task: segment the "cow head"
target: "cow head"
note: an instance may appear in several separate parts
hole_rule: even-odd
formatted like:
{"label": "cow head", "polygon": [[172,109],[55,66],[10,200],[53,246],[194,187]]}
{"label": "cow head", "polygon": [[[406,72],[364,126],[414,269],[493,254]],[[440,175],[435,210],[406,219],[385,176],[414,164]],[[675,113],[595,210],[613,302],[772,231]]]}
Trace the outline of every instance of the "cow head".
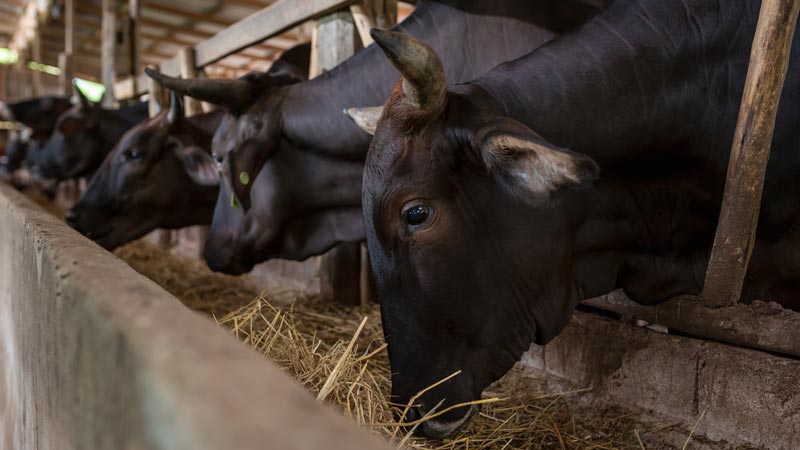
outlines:
{"label": "cow head", "polygon": [[71,108],[71,103],[69,97],[48,96],[33,99],[6,105],[8,113],[9,119],[19,122],[30,128],[32,132],[31,138],[35,140],[47,139],[53,131],[56,122],[59,116]]}
{"label": "cow head", "polygon": [[74,178],[87,175],[93,169],[104,154],[103,143],[100,134],[100,124],[103,110],[99,105],[92,102],[76,87],[80,102],[61,115],[56,122],[56,126],[44,150],[45,154],[41,161],[42,169],[60,179]]}
{"label": "cow head", "polygon": [[[545,343],[557,334],[566,324],[579,300],[569,245],[571,220],[559,205],[593,182],[599,169],[590,158],[550,144],[527,127],[485,105],[474,104],[464,95],[447,90],[441,63],[429,46],[400,33],[373,31],[374,39],[403,75],[380,115],[374,111],[350,110],[366,130],[375,130],[364,173],[363,206],[368,245],[378,287],[386,339],[389,345],[394,397],[405,404],[414,394],[460,370],[459,375],[420,396],[416,418],[442,402],[437,410],[478,399],[484,389],[510,369],[532,342]],[[420,431],[431,437],[444,437],[459,428],[475,413],[475,408],[461,407],[424,424]]]}
{"label": "cow head", "polygon": [[140,237],[157,228],[177,228],[209,222],[219,181],[217,168],[209,153],[211,133],[221,114],[209,113],[212,120],[202,123],[185,118],[180,98],[173,93],[170,108],[130,129],[107,156],[77,203],[67,214],[67,221],[75,229],[109,250]]}
{"label": "cow head", "polygon": [[[280,107],[283,97],[280,87],[300,81],[298,74],[279,65],[267,73],[252,73],[235,80],[203,79],[183,80],[148,71],[149,75],[165,86],[195,98],[222,106],[227,112],[214,136],[212,150],[222,176],[217,204],[205,251],[207,263],[212,269],[235,274],[247,272],[257,263],[272,257],[300,260],[323,252],[338,242],[354,240],[352,236],[363,236],[363,227],[358,206],[339,200],[354,198],[353,192],[343,192],[350,188],[360,193],[361,163],[351,161],[338,161],[328,156],[300,150],[282,139]],[[309,189],[324,192],[325,204],[321,204],[305,195]],[[331,186],[330,179],[342,181]],[[251,194],[258,202],[251,201]]]}

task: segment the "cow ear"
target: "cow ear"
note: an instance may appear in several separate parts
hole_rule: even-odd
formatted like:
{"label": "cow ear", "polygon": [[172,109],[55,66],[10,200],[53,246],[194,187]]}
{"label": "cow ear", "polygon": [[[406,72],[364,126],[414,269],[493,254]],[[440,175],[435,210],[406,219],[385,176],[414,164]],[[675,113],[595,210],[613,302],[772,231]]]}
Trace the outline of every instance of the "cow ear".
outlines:
{"label": "cow ear", "polygon": [[176,143],[174,151],[177,157],[183,162],[184,168],[192,180],[199,185],[204,186],[218,186],[220,181],[219,171],[212,157],[208,152],[197,146],[182,146]]}
{"label": "cow ear", "polygon": [[383,106],[377,107],[368,107],[358,108],[354,107],[346,109],[344,112],[352,121],[364,131],[371,135],[375,134],[378,124],[383,112]]}
{"label": "cow ear", "polygon": [[478,136],[478,144],[482,159],[487,169],[508,192],[524,201],[533,202],[548,198],[550,194],[565,188],[583,188],[595,181],[599,174],[599,168],[595,161],[588,156],[552,145],[523,125],[510,119],[504,119],[501,125],[493,124]]}

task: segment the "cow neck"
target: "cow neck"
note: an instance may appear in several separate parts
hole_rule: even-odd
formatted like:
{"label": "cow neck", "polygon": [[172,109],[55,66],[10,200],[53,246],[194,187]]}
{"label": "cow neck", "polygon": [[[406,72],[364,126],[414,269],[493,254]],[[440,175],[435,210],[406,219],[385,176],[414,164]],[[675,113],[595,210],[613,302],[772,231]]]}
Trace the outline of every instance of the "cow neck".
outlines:
{"label": "cow neck", "polygon": [[[588,154],[600,163],[603,168],[619,163],[657,140],[667,149],[686,142],[706,142],[702,134],[727,128],[735,118],[743,85],[749,50],[758,13],[758,2],[735,0],[724,2],[709,0],[692,2],[692,11],[661,0],[621,0],[614,2],[578,32],[563,36],[519,60],[507,63],[468,84],[455,87],[455,91],[480,99],[500,112],[523,122],[550,142]],[[708,52],[734,56],[714,59],[705,57]],[[726,89],[721,95],[714,91],[720,84]],[[729,148],[730,136],[719,145]]]}
{"label": "cow neck", "polygon": [[[587,154],[600,163],[603,179],[588,190],[568,192],[557,206],[573,222],[576,277],[583,298],[604,294],[621,287],[634,299],[644,303],[663,300],[676,294],[698,292],[702,283],[708,250],[696,242],[712,242],[716,220],[706,218],[718,216],[719,194],[712,185],[722,186],[726,157],[711,158],[713,152],[729,152],[759,4],[744,0],[721,2],[714,0],[692,2],[691,12],[660,0],[621,0],[614,3],[579,32],[548,44],[527,57],[503,65],[471,83],[451,89],[457,95],[463,95],[476,105],[515,118],[557,145]],[[706,54],[731,55],[707,59]],[[711,183],[708,177],[717,177],[720,183]]]}
{"label": "cow neck", "polygon": [[[420,2],[415,12],[395,29],[422,39],[442,56],[447,78],[452,82],[464,82],[486,72],[498,64],[521,56],[554,37],[552,20],[551,1],[538,2],[532,7],[530,0],[496,0],[492,2]],[[376,106],[384,103],[400,76],[376,45],[372,45],[332,70],[312,80],[286,87],[281,112],[284,137],[297,146],[346,158],[364,160],[370,138],[341,113],[346,108],[356,106]],[[589,15],[584,6],[579,13],[571,10],[562,14],[557,21],[562,27],[573,27]],[[489,8],[493,15],[488,15]]]}

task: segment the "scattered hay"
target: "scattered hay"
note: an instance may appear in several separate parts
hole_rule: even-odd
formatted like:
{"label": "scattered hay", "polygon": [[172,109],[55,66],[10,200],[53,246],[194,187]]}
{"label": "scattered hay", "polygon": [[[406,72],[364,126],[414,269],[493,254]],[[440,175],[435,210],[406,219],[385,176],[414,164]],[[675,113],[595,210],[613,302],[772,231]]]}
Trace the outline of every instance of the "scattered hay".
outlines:
{"label": "scattered hay", "polygon": [[357,308],[300,296],[293,298],[288,291],[276,292],[284,301],[276,303],[272,297],[260,296],[238,278],[212,273],[201,262],[175,256],[151,244],[139,241],[114,252],[135,269],[164,287],[189,307],[216,317],[219,325],[231,330],[234,335],[282,367],[321,400],[336,407],[361,426],[386,437],[398,447],[416,450],[479,450],[544,449],[607,450],[615,449],[656,450],[681,448],[663,443],[657,441],[664,430],[671,430],[685,437],[685,432],[678,425],[660,426],[637,422],[638,416],[628,411],[612,408],[583,410],[580,418],[573,413],[582,391],[545,394],[544,382],[530,377],[520,370],[513,370],[484,393],[484,399],[490,400],[471,424],[451,439],[440,441],[412,437],[396,420],[395,413],[406,405],[393,405],[387,400],[390,389],[390,371],[377,306]]}
{"label": "scattered hay", "polygon": [[[482,411],[472,424],[456,436],[443,442],[412,437],[396,422],[394,413],[403,407],[387,402],[390,385],[390,374],[377,307],[361,308],[347,308],[312,299],[304,299],[291,306],[278,307],[262,297],[218,320],[220,325],[232,330],[237,337],[285,369],[311,391],[341,410],[361,426],[390,438],[395,444],[412,449],[454,450],[459,449],[489,450],[500,449],[577,449],[585,450],[641,449],[635,423],[627,412],[609,409],[593,422],[576,420],[563,399],[583,391],[541,395],[536,382],[516,368],[484,393],[484,399],[504,399],[483,405]],[[332,388],[320,395],[329,384]],[[350,351],[350,342],[356,343]],[[667,446],[646,448],[673,448]]]}

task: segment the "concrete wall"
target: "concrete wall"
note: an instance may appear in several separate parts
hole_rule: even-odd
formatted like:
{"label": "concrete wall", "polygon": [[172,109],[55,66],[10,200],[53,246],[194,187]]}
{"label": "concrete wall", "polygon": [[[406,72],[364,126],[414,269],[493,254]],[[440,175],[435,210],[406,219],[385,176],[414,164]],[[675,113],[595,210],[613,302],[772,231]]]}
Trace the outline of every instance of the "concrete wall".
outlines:
{"label": "concrete wall", "polygon": [[545,347],[534,346],[523,359],[523,365],[540,374],[565,380],[573,387],[591,387],[593,400],[656,412],[660,416],[683,424],[689,430],[701,414],[705,413],[697,428],[697,433],[713,440],[722,440],[734,445],[753,445],[773,450],[794,450],[800,447],[800,361],[711,342],[659,333],[589,313],[578,312],[565,332]]}
{"label": "concrete wall", "polygon": [[86,240],[3,184],[0,188],[0,448],[46,450],[171,449],[350,449],[389,448],[386,444],[354,427],[347,420],[321,406],[288,376],[204,318],[185,309],[177,300],[105,251]]}

